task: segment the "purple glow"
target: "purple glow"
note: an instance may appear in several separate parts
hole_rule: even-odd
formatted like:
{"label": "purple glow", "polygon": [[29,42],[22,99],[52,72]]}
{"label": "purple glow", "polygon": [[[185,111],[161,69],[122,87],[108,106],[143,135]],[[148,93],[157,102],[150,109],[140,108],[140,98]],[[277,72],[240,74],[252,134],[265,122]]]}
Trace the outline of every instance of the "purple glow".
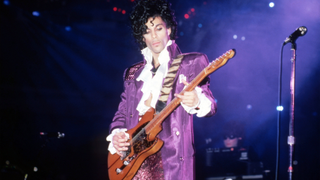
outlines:
{"label": "purple glow", "polygon": [[3,1],[4,5],[9,5],[10,4],[9,0],[5,0]]}
{"label": "purple glow", "polygon": [[41,15],[40,14],[38,11],[34,11],[33,10],[32,15],[37,17]]}

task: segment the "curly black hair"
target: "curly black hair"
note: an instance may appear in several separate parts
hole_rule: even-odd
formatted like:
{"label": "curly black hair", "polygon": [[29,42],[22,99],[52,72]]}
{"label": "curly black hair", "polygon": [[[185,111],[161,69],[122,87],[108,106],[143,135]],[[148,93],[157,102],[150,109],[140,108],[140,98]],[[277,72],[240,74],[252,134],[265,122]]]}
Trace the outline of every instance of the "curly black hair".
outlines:
{"label": "curly black hair", "polygon": [[130,16],[131,23],[132,33],[136,41],[139,45],[141,49],[145,48],[146,46],[145,42],[143,40],[143,36],[146,32],[147,26],[145,25],[150,17],[161,17],[162,19],[166,24],[167,28],[171,28],[171,32],[170,37],[171,41],[176,39],[177,29],[177,23],[175,19],[174,12],[171,8],[171,4],[164,0],[142,0],[137,2],[137,3],[133,8],[133,10]]}

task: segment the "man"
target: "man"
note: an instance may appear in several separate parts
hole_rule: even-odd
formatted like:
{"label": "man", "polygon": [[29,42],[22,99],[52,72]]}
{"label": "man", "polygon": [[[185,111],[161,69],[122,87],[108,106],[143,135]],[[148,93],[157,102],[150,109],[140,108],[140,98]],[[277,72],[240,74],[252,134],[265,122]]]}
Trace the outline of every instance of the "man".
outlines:
{"label": "man", "polygon": [[[110,134],[106,139],[110,141],[109,148],[110,153],[117,153],[121,156],[123,155],[119,152],[128,150],[128,137],[125,132],[127,129],[131,129],[137,125],[140,119],[150,107],[155,108],[158,113],[176,97],[181,99],[181,106],[179,106],[166,118],[162,125],[163,129],[158,136],[164,141],[164,145],[159,152],[147,158],[138,171],[133,179],[185,179],[195,179],[194,168],[193,114],[197,114],[198,117],[211,116],[216,112],[216,104],[209,88],[209,77],[205,78],[195,90],[179,95],[187,83],[192,81],[208,64],[208,60],[205,54],[195,53],[182,54],[174,40],[176,38],[177,26],[173,12],[170,8],[170,4],[163,0],[142,0],[137,3],[130,17],[134,36],[142,49],[141,51],[144,57],[144,61],[134,65],[126,70],[124,74],[124,91],[121,95],[121,102],[110,126]],[[170,73],[171,67],[178,67],[174,73],[175,77],[168,88],[172,88],[167,94],[166,99],[161,89],[168,84],[163,82]],[[176,60],[180,58],[181,62]]]}
{"label": "man", "polygon": [[227,148],[242,148],[242,144],[243,132],[243,123],[242,125],[239,121],[233,120],[226,123],[225,122],[223,133],[223,139],[224,147]]}

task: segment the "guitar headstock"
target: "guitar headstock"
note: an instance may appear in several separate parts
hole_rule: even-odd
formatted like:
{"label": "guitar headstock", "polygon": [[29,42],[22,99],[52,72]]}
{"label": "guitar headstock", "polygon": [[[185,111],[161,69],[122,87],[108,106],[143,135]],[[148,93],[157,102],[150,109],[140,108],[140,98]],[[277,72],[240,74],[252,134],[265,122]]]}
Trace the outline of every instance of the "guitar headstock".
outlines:
{"label": "guitar headstock", "polygon": [[211,73],[225,64],[226,64],[226,62],[230,59],[234,57],[235,53],[235,49],[231,49],[229,50],[209,64],[206,69],[207,73]]}

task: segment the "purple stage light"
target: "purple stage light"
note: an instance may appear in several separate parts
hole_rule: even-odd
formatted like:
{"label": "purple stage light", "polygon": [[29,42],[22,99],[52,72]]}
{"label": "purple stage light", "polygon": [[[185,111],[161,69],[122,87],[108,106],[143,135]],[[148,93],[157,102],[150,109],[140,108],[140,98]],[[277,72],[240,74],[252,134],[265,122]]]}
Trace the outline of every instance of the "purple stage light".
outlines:
{"label": "purple stage light", "polygon": [[36,17],[40,16],[40,13],[37,11],[33,11],[32,14],[34,16],[38,16]]}
{"label": "purple stage light", "polygon": [[4,5],[9,5],[11,3],[7,0],[5,0],[3,1]]}

